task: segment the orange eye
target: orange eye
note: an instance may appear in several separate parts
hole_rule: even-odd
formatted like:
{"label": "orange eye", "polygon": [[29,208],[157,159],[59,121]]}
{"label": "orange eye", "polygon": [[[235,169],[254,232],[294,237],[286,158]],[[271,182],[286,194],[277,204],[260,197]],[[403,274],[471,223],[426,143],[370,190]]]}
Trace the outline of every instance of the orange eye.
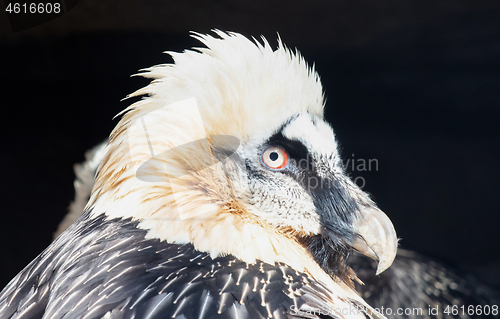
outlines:
{"label": "orange eye", "polygon": [[262,156],[262,160],[263,164],[272,169],[280,169],[284,167],[288,164],[288,155],[283,149],[276,147],[268,147],[263,151]]}

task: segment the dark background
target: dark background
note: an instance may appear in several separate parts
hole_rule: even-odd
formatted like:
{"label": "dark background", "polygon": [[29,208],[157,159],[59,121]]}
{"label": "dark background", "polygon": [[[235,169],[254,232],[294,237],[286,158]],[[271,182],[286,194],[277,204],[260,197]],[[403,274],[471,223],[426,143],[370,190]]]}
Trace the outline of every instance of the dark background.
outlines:
{"label": "dark background", "polygon": [[179,50],[201,45],[189,37],[189,31],[209,32],[213,28],[240,32],[248,36],[265,36],[275,46],[277,31],[289,47],[297,47],[309,62],[314,62],[323,82],[327,98],[327,115],[337,134],[344,158],[378,159],[378,169],[368,172],[352,171],[352,176],[365,178],[365,188],[394,222],[403,247],[413,249],[474,273],[490,284],[500,286],[498,158],[500,107],[500,2],[442,0],[432,1],[283,1],[270,2],[256,1],[101,1],[85,0],[57,19],[23,31],[13,33],[5,12],[0,13],[1,120],[0,193],[1,198],[0,245],[0,287],[4,285],[51,242],[51,236],[73,196],[73,164],[82,161],[84,152],[107,137],[117,121],[114,116],[132,102],[120,99],[149,82],[144,79],[130,76],[142,68],[171,61],[162,51]]}

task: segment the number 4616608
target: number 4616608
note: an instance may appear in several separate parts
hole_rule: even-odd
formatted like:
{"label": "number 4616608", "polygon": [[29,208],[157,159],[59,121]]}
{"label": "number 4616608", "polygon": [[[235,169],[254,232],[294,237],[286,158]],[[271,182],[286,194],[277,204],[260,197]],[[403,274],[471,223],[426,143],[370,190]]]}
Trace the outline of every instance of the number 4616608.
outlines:
{"label": "number 4616608", "polygon": [[61,3],[9,3],[6,8],[6,12],[11,13],[33,13],[31,14],[40,13],[38,14],[47,13],[56,13],[56,14],[61,12]]}
{"label": "number 4616608", "polygon": [[472,316],[472,315],[476,316],[487,315],[498,315],[499,311],[498,305],[473,305],[465,306],[463,305],[459,307],[458,305],[450,306],[448,305],[443,312],[448,315],[455,315],[453,316],[459,315],[461,316],[466,314]]}

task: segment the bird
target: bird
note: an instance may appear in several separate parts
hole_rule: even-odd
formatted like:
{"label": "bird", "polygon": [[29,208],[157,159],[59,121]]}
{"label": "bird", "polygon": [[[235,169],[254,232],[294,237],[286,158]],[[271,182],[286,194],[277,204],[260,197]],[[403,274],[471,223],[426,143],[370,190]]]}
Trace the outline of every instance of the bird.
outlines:
{"label": "bird", "polygon": [[362,299],[353,286],[359,279],[347,263],[350,252],[356,251],[377,261],[376,274],[380,274],[393,263],[399,241],[390,219],[376,205],[373,200],[352,181],[343,169],[334,132],[324,117],[325,99],[319,76],[298,52],[287,48],[279,38],[276,50],[262,36],[261,41],[237,33],[214,30],[212,34],[191,33],[203,46],[180,52],[168,52],[174,61],[145,69],[139,74],[153,81],[128,97],[143,97],[120,113],[121,119],[109,137],[89,200],[82,214],[0,292],[0,318],[333,318],[385,318]]}
{"label": "bird", "polygon": [[[500,305],[500,294],[494,289],[479,280],[473,275],[455,267],[448,265],[440,260],[423,255],[414,251],[402,248],[400,244],[392,266],[378,276],[373,276],[377,268],[377,263],[373,260],[359,254],[354,253],[349,256],[349,265],[364,284],[356,284],[356,289],[366,302],[388,318],[406,318],[410,319],[429,318],[441,318],[445,315],[449,318],[482,318],[486,317],[499,318],[499,314],[494,307]],[[85,153],[86,162],[74,165],[75,175],[75,199],[70,205],[68,213],[58,227],[55,238],[83,214],[85,203],[89,200],[98,164],[102,159],[106,142],[102,142]]]}

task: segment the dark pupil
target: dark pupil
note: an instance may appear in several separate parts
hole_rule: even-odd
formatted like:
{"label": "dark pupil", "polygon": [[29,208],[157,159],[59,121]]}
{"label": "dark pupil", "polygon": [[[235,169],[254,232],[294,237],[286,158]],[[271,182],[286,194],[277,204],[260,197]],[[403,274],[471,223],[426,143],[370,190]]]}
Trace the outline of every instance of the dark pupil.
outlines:
{"label": "dark pupil", "polygon": [[272,161],[276,161],[277,160],[279,156],[277,152],[272,152],[269,156]]}

